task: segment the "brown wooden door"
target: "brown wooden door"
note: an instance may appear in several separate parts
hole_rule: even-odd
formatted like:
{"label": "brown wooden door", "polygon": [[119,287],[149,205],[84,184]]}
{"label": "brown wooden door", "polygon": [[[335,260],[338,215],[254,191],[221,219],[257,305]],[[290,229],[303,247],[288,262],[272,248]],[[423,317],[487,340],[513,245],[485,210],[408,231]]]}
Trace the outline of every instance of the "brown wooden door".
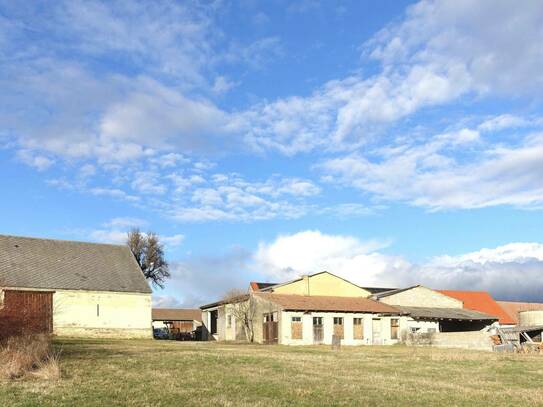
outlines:
{"label": "brown wooden door", "polygon": [[313,339],[315,344],[318,344],[323,343],[324,337],[323,317],[313,317]]}
{"label": "brown wooden door", "polygon": [[265,344],[278,344],[278,328],[277,313],[269,313],[264,315],[263,326],[263,339]]}

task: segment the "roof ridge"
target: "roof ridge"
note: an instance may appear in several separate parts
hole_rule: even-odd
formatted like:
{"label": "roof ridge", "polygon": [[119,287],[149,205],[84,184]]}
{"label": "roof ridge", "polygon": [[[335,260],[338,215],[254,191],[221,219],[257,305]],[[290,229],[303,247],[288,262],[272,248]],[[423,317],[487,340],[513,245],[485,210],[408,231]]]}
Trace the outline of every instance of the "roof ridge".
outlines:
{"label": "roof ridge", "polygon": [[11,235],[0,233],[0,237],[12,238],[32,240],[59,242],[77,244],[101,245],[102,246],[126,247],[128,246],[126,244],[114,243],[92,242],[88,241],[63,239],[53,238],[39,237],[31,236]]}

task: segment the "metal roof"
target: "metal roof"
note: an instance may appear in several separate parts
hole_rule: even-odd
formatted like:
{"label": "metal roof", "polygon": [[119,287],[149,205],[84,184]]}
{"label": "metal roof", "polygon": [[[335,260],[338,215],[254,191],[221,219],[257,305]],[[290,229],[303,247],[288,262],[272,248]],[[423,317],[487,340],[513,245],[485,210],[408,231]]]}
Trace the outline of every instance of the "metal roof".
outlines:
{"label": "metal roof", "polygon": [[152,320],[155,321],[202,321],[202,311],[199,309],[185,309],[163,308],[152,308]]}
{"label": "metal roof", "polygon": [[116,245],[34,238],[0,235],[0,287],[13,288],[50,289],[150,293],[152,292],[141,270],[129,248],[124,245]]}
{"label": "metal roof", "polygon": [[455,320],[498,320],[498,317],[492,316],[476,311],[460,308],[444,308],[422,307],[417,307],[395,306],[404,313],[409,314],[412,318],[417,319]]}

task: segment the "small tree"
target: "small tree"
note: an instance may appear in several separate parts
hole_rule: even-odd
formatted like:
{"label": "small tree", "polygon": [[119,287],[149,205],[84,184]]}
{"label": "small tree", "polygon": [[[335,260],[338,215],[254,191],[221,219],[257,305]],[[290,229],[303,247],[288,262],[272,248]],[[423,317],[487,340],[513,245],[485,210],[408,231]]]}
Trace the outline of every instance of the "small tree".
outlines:
{"label": "small tree", "polygon": [[158,235],[152,232],[146,234],[142,233],[137,228],[132,230],[128,233],[127,240],[127,244],[134,255],[146,279],[150,280],[156,286],[163,288],[165,280],[170,277],[169,267],[164,255],[163,245],[160,242]]}
{"label": "small tree", "polygon": [[227,302],[226,306],[237,322],[241,323],[247,342],[254,342],[254,319],[256,311],[256,303],[254,297],[249,293],[236,289],[234,289],[227,292],[224,297],[224,301]]}

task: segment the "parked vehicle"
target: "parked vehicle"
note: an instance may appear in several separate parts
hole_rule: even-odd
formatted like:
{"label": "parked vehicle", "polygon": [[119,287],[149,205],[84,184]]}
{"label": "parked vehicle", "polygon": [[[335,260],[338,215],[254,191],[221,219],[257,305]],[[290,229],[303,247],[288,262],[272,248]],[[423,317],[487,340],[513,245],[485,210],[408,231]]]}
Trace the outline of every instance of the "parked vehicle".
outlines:
{"label": "parked vehicle", "polygon": [[154,339],[169,339],[170,337],[168,330],[163,328],[157,328],[153,329],[153,335]]}

